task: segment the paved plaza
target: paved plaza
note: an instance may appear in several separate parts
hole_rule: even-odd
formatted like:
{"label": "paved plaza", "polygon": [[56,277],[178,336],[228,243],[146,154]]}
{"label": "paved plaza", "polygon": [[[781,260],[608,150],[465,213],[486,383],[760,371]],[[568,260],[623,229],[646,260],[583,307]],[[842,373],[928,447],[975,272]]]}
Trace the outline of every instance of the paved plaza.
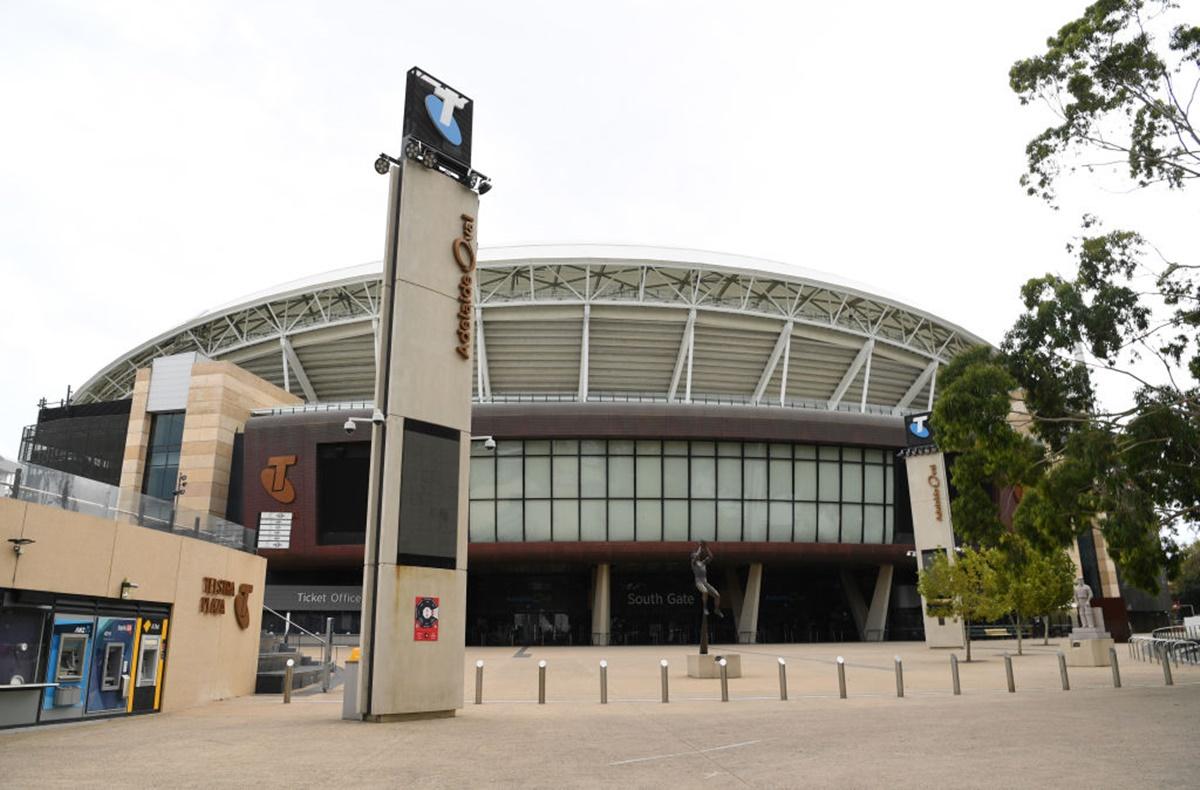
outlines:
{"label": "paved plaza", "polygon": [[[730,681],[730,702],[720,702],[720,681],[686,678],[686,647],[467,649],[466,706],[452,719],[378,725],[341,721],[342,691],[298,693],[288,706],[277,696],[243,697],[171,714],[0,732],[0,774],[6,787],[111,786],[118,766],[133,786],[378,787],[752,786],[757,787],[1026,787],[1194,786],[1200,769],[1194,738],[1200,727],[1200,667],[1179,667],[1166,688],[1160,666],[1133,661],[1119,645],[1123,688],[1114,690],[1109,668],[1070,668],[1070,692],[1061,690],[1054,640],[1048,648],[1036,641],[1014,660],[1016,694],[1007,693],[1002,655],[1014,642],[976,642],[972,664],[961,663],[962,696],[952,696],[948,652],[929,650],[920,643],[742,646],[743,678]],[[484,705],[473,705],[474,661],[485,661]],[[609,661],[609,705],[599,705],[598,661]],[[660,703],[659,660],[669,660],[670,704]],[[547,705],[536,705],[539,660],[547,661]],[[849,699],[839,699],[835,658],[844,655]],[[789,701],[778,700],[778,661],[787,660]],[[893,657],[903,658],[906,698],[897,700]]]}

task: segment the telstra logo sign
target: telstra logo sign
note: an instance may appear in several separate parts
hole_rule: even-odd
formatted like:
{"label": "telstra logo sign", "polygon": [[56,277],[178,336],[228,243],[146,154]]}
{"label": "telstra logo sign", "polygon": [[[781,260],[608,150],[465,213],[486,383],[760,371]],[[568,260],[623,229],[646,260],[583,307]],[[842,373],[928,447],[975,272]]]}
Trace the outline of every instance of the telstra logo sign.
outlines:
{"label": "telstra logo sign", "polygon": [[424,79],[434,85],[433,92],[425,97],[424,101],[425,107],[438,132],[450,143],[457,146],[462,143],[462,132],[454,116],[454,110],[464,108],[468,100],[446,86],[435,83],[425,75]]}
{"label": "telstra logo sign", "polygon": [[909,431],[918,438],[924,439],[930,437],[931,432],[927,424],[930,415],[926,414],[913,416],[908,426]]}

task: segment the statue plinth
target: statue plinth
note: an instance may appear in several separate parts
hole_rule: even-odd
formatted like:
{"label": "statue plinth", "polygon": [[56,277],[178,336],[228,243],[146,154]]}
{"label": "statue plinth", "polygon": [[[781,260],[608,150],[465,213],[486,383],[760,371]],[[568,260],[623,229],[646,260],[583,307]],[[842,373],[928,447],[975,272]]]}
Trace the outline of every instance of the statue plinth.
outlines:
{"label": "statue plinth", "polygon": [[1115,643],[1105,627],[1102,608],[1089,606],[1091,616],[1085,620],[1081,615],[1080,620],[1091,624],[1086,626],[1081,625],[1074,627],[1070,635],[1070,647],[1065,652],[1068,665],[1082,667],[1101,667],[1110,665],[1109,650]]}
{"label": "statue plinth", "polygon": [[687,658],[688,668],[688,676],[694,678],[719,678],[721,673],[718,661],[723,657],[726,661],[727,678],[741,678],[740,654],[734,653],[714,653],[712,654],[688,654]]}

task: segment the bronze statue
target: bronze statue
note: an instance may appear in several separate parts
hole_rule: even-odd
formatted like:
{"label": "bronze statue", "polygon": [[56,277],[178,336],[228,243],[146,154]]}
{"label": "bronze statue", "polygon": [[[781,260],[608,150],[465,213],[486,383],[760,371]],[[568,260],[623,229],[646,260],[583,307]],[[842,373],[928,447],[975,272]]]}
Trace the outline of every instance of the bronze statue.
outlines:
{"label": "bronze statue", "polygon": [[702,596],[702,607],[706,615],[708,611],[707,601],[710,594],[714,598],[713,611],[719,617],[723,617],[720,608],[720,593],[707,580],[707,565],[712,560],[713,556],[706,543],[702,540],[697,548],[691,555],[691,563],[696,587]]}

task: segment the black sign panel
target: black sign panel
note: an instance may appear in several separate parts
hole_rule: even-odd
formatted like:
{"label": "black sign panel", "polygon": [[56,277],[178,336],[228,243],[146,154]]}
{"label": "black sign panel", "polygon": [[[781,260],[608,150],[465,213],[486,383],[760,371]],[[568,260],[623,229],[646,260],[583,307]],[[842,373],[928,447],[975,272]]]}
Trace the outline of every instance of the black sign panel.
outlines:
{"label": "black sign panel", "polygon": [[458,494],[461,434],[457,430],[405,418],[401,462],[400,505],[397,564],[453,569],[456,564],[458,536]]}
{"label": "black sign panel", "polygon": [[466,166],[470,166],[473,116],[473,101],[439,80],[414,67],[408,72],[407,79],[403,133],[405,137],[412,136],[444,155],[461,163]]}
{"label": "black sign panel", "polygon": [[932,412],[924,412],[909,415],[905,417],[905,433],[907,441],[907,446],[911,447],[933,445],[935,442],[930,421]]}

